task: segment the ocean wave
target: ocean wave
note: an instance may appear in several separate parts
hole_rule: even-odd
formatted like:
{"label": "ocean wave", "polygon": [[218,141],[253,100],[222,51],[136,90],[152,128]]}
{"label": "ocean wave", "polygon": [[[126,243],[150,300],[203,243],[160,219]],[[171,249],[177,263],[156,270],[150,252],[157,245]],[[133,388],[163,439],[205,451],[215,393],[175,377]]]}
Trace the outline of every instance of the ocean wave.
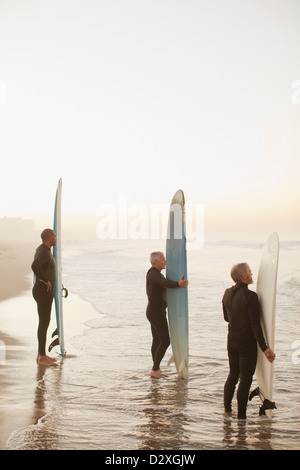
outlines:
{"label": "ocean wave", "polygon": [[[205,245],[208,246],[224,247],[243,248],[262,249],[266,240],[262,240],[261,242],[257,241],[245,240],[214,240],[209,241],[205,241]],[[294,240],[280,240],[280,249],[285,250],[300,250],[300,241]]]}
{"label": "ocean wave", "polygon": [[41,449],[49,450],[54,447],[52,437],[49,432],[45,433],[44,431],[46,427],[47,423],[52,417],[53,413],[49,413],[38,419],[37,423],[25,427],[19,428],[13,431],[7,441],[6,446],[7,450],[43,450]]}
{"label": "ocean wave", "polygon": [[278,289],[277,290],[279,294],[294,298],[295,299],[300,300],[300,278],[294,277],[292,277],[288,279],[283,281],[278,285]]}
{"label": "ocean wave", "polygon": [[300,241],[292,240],[288,241],[280,241],[280,249],[287,250],[300,249]]}
{"label": "ocean wave", "polygon": [[204,245],[209,246],[223,247],[244,248],[248,248],[261,249],[263,246],[263,242],[251,241],[250,239],[249,241],[245,240],[217,240],[213,241],[205,241]]}

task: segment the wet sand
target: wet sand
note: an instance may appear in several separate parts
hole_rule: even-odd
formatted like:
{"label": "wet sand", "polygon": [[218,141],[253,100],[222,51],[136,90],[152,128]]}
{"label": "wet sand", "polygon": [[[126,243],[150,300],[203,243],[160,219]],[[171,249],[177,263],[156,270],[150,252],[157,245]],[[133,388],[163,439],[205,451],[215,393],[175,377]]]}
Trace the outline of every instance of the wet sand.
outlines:
{"label": "wet sand", "polygon": [[34,362],[34,351],[27,351],[25,344],[5,334],[1,333],[1,340],[5,342],[6,350],[5,364],[0,364],[0,385],[1,389],[0,406],[0,449],[5,451],[8,438],[15,429],[35,423],[45,412],[43,405],[36,399],[33,407],[33,398],[36,386],[36,381],[37,367]]}
{"label": "wet sand", "polygon": [[[23,299],[24,293],[27,292],[28,301],[32,281],[32,277],[30,268],[33,257],[34,245],[10,245],[6,244],[0,246],[0,270],[1,274],[0,293],[0,304],[1,308],[0,317],[0,450],[6,449],[7,440],[14,429],[27,425],[35,419],[32,415],[32,393],[34,393],[36,371],[37,367],[34,361],[35,354],[33,342],[37,333],[31,329],[35,321],[34,303],[30,319],[27,315],[27,306],[24,305],[24,312],[14,311],[13,302],[15,298]],[[37,402],[35,413],[39,415],[39,406]],[[17,309],[22,308],[22,304]]]}
{"label": "wet sand", "polygon": [[[36,424],[40,418],[48,413],[47,406],[43,390],[43,378],[49,368],[36,365],[37,345],[37,334],[38,318],[36,304],[31,294],[32,278],[31,264],[36,246],[0,246],[0,270],[1,274],[0,303],[0,450],[6,450],[8,439],[14,431],[27,426]],[[85,328],[85,322],[98,315],[90,304],[82,300],[76,295],[70,293],[64,308],[64,319],[65,329],[68,333],[67,338],[82,333]],[[56,328],[55,311],[53,303],[50,326],[48,330],[47,345],[49,345],[52,331]],[[78,352],[68,340],[67,358]],[[58,347],[50,355],[56,358],[58,365],[62,359],[58,354]]]}

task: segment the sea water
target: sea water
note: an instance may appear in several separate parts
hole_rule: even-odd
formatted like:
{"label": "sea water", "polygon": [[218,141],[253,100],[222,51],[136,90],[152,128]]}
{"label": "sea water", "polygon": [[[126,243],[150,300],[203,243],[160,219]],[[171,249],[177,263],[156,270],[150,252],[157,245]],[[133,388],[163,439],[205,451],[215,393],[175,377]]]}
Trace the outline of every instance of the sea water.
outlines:
{"label": "sea water", "polygon": [[223,388],[228,372],[226,345],[227,325],[223,319],[221,300],[225,289],[233,284],[229,274],[232,265],[238,262],[248,262],[254,274],[254,283],[250,288],[255,289],[263,242],[206,242],[202,249],[188,251],[188,271],[190,375],[188,380],[178,379],[174,365],[166,366],[171,354],[170,347],[161,365],[164,375],[159,381],[148,376],[152,365],[150,352],[151,342],[150,326],[145,315],[146,303],[145,278],[149,265],[149,255],[152,250],[164,250],[164,241],[130,240],[111,240],[92,242],[68,243],[63,252],[63,283],[69,290],[69,301],[79,296],[83,317],[89,311],[89,318],[85,320],[83,328],[71,337],[66,330],[66,349],[76,351],[62,360],[59,367],[37,370],[35,400],[45,412],[31,425],[14,431],[7,442],[7,449],[32,449],[181,450],[222,449],[300,449],[300,405],[299,400],[300,344],[300,268],[299,264],[300,242],[281,242],[278,278],[275,351],[277,355],[274,365],[274,398],[277,407],[271,420],[259,415],[259,402],[257,397],[248,403],[248,421],[237,421],[235,397],[233,404],[233,416],[227,419],[223,414]]}

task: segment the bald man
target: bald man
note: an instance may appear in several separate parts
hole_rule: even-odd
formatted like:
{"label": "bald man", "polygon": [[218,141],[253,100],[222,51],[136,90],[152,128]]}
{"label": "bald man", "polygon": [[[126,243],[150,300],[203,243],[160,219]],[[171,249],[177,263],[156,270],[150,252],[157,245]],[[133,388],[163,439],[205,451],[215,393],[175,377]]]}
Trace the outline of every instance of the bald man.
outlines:
{"label": "bald man", "polygon": [[37,335],[38,339],[38,350],[37,363],[46,366],[52,366],[56,364],[54,359],[46,355],[46,338],[51,316],[51,311],[54,295],[54,288],[56,280],[56,267],[54,258],[51,251],[51,248],[56,245],[56,233],[51,229],[45,229],[41,234],[42,243],[36,250],[31,268],[34,273],[34,284],[32,292],[37,305],[39,320]]}

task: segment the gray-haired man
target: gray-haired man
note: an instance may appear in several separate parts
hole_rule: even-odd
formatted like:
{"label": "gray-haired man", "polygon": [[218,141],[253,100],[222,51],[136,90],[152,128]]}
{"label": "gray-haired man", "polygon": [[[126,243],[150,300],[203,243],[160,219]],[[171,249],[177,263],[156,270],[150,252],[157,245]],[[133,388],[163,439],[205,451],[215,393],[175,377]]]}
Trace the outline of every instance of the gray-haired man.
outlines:
{"label": "gray-haired man", "polygon": [[257,343],[265,355],[269,362],[273,362],[275,358],[274,352],[268,347],[264,338],[260,322],[260,307],[257,294],[248,289],[248,285],[253,283],[252,273],[247,263],[240,263],[233,266],[231,270],[231,276],[236,284],[232,287],[226,290],[223,297],[223,312],[225,321],[229,322],[227,345],[230,371],[224,387],[224,400],[225,414],[231,413],[231,403],[237,382],[240,381],[237,392],[238,408],[238,419],[245,419],[249,392],[256,366],[257,360]]}
{"label": "gray-haired man", "polygon": [[161,252],[153,252],[150,256],[150,262],[152,266],[147,272],[146,281],[146,290],[148,299],[148,303],[146,311],[146,315],[151,325],[152,339],[152,344],[151,351],[153,362],[153,366],[150,375],[155,378],[159,378],[161,376],[160,363],[164,356],[167,349],[170,344],[169,330],[166,315],[166,309],[167,305],[166,298],[166,288],[188,287],[188,280],[183,280],[183,275],[178,282],[168,280],[160,273],[166,266],[166,260],[164,254]]}

